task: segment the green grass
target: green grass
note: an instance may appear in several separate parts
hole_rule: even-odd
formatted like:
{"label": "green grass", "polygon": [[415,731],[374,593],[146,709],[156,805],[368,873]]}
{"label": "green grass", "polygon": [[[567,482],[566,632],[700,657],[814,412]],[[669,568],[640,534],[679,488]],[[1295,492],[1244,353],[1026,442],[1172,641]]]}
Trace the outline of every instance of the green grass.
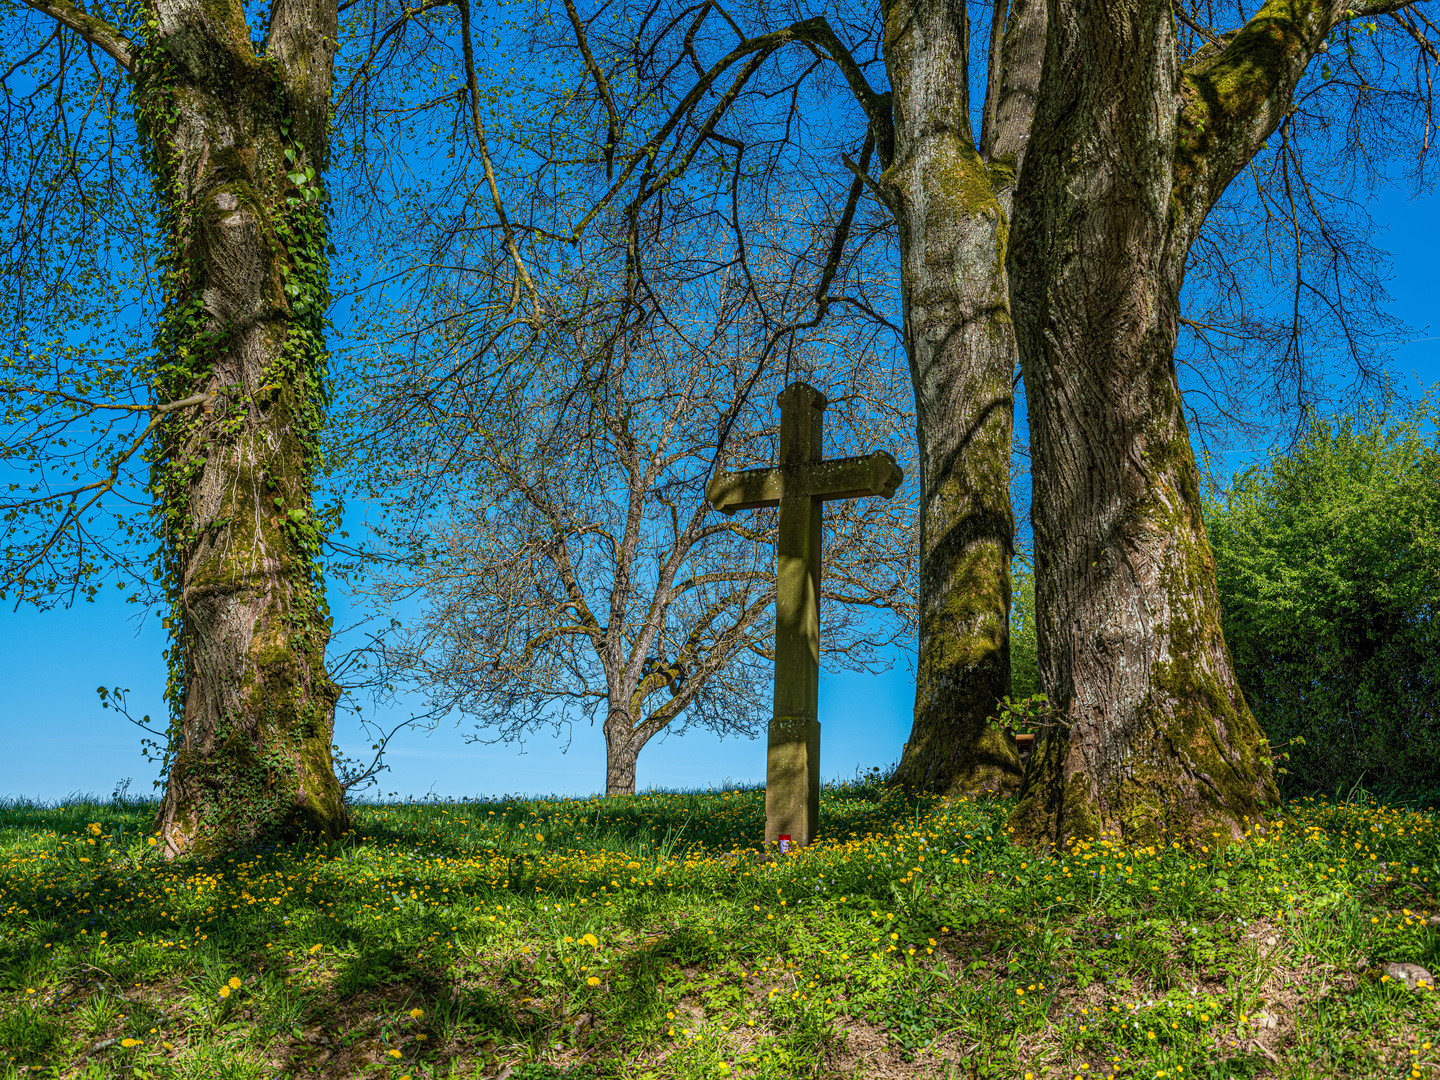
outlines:
{"label": "green grass", "polygon": [[1109,836],[1048,856],[1012,846],[1003,830],[1007,803],[912,800],[862,781],[826,790],[820,843],[797,855],[764,862],[754,845],[763,828],[763,791],[661,793],[618,799],[437,803],[357,806],[355,832],[339,845],[274,848],[211,863],[160,862],[147,834],[154,807],[73,801],[62,806],[0,805],[0,1076],[101,1078],[444,1077],[572,1078],[855,1077],[1414,1077],[1439,1073],[1440,998],[1384,979],[1377,965],[1406,960],[1440,972],[1440,928],[1430,923],[1440,871],[1440,831],[1434,814],[1363,803],[1293,802],[1267,835],[1223,848],[1132,848]]}

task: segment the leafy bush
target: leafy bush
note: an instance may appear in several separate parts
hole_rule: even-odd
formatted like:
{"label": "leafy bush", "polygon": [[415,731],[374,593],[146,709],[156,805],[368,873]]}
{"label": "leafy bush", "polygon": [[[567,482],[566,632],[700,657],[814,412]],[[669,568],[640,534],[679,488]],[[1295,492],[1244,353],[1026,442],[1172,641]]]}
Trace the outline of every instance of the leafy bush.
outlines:
{"label": "leafy bush", "polygon": [[1353,418],[1312,421],[1294,448],[1238,475],[1206,508],[1207,527],[1215,553],[1225,632],[1247,699],[1287,770],[1281,781],[1291,791],[1335,791],[1361,784],[1397,797],[1423,798],[1440,791],[1440,618],[1440,460],[1433,393],[1403,417],[1374,407]]}
{"label": "leafy bush", "polygon": [[1039,692],[1038,675],[1038,647],[1035,614],[1035,581],[1033,569],[1018,564],[1013,574],[1010,647],[1012,684],[1010,697],[1017,700],[1031,697]]}
{"label": "leafy bush", "polygon": [[1044,694],[1033,694],[1024,698],[1005,697],[999,704],[998,723],[1016,734],[1041,734],[1045,729],[1064,725],[1063,720]]}

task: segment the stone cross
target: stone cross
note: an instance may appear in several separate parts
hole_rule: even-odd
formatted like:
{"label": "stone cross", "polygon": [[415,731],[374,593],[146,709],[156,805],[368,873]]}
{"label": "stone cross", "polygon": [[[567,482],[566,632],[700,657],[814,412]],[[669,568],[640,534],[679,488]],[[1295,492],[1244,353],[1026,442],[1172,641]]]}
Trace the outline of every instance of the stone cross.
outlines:
{"label": "stone cross", "polygon": [[777,396],[781,411],[779,465],[716,476],[706,491],[711,506],[729,515],[739,510],[779,505],[777,576],[774,711],[768,734],[766,816],[766,846],[779,845],[784,837],[796,847],[808,844],[815,838],[819,808],[818,640],[821,557],[821,505],[824,501],[871,496],[892,497],[904,476],[891,455],[878,451],[867,456],[822,460],[823,411],[828,401],[821,391],[797,380]]}

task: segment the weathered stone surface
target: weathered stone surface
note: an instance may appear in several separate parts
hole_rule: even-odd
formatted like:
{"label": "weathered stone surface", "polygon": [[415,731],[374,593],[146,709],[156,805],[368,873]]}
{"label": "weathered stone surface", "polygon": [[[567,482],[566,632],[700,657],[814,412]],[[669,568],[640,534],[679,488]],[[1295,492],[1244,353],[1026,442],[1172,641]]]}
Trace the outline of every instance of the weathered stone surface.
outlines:
{"label": "weathered stone surface", "polygon": [[1416,964],[1391,962],[1384,965],[1384,974],[1396,982],[1403,982],[1408,989],[1434,990],[1435,986],[1434,977],[1428,970]]}
{"label": "weathered stone surface", "polygon": [[819,774],[820,723],[812,716],[776,716],[770,724],[767,759],[766,817],[766,844],[777,845],[782,836],[789,836],[793,845],[804,846],[813,840],[818,822],[820,781]]}
{"label": "weathered stone surface", "polygon": [[776,467],[716,475],[706,496],[713,507],[728,515],[740,510],[779,505],[774,709],[767,750],[766,844],[775,846],[784,835],[798,848],[815,839],[819,806],[818,670],[821,508],[825,500],[871,496],[892,497],[904,475],[889,455],[879,451],[862,457],[822,460],[824,394],[802,382],[794,382],[777,397],[781,410],[780,460]]}

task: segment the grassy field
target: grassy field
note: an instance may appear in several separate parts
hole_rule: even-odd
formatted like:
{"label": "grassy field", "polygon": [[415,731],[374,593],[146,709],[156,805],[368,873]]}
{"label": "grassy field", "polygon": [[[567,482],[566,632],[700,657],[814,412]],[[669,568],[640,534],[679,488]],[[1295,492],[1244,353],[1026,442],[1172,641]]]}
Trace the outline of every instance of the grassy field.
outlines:
{"label": "grassy field", "polygon": [[1385,961],[1415,962],[1439,973],[1440,830],[1434,813],[1308,800],[1292,803],[1268,834],[1231,847],[1130,847],[1107,837],[1047,857],[1009,844],[1003,803],[914,801],[860,781],[826,790],[821,841],[803,853],[766,862],[754,846],[763,826],[763,792],[742,790],[611,799],[400,804],[356,807],[354,834],[336,846],[274,848],[213,863],[162,863],[151,845],[151,805],[0,805],[0,1074],[9,1077],[260,1079],[278,1076],[420,1078],[1004,1077],[1008,1078],[1417,1077],[1440,1076],[1440,997],[1384,976]]}

